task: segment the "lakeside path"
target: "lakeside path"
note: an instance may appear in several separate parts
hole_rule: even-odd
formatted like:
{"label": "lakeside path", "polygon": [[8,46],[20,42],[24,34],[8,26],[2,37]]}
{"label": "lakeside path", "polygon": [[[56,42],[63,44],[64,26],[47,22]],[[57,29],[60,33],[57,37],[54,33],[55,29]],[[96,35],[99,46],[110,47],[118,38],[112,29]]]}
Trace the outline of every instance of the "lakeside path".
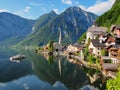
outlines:
{"label": "lakeside path", "polygon": [[72,58],[78,60],[79,61],[85,66],[89,68],[99,69],[100,71],[100,66],[98,64],[94,64],[84,61],[84,58],[83,57],[71,55]]}
{"label": "lakeside path", "polygon": [[101,70],[100,66],[96,64],[92,64],[88,62],[84,61],[83,57],[77,56],[72,55],[71,57],[79,61],[85,66],[89,68],[92,68],[100,70],[102,74],[106,77],[110,77],[114,79],[116,78],[117,74],[115,72],[109,71],[108,70],[108,74],[105,74],[105,72]]}
{"label": "lakeside path", "polygon": [[[80,56],[70,55],[73,59],[77,60],[86,67],[91,68],[97,69],[100,70],[101,69],[99,65],[97,64],[95,64],[88,62],[85,61],[83,56]],[[69,55],[62,52],[58,53],[60,54],[56,53],[58,54],[56,55],[67,56]],[[43,52],[41,53],[47,54],[50,52]]]}
{"label": "lakeside path", "polygon": [[[101,70],[101,69],[100,65],[96,64],[95,64],[88,62],[85,61],[83,56],[79,56],[71,55],[69,56],[74,59],[79,61],[80,63],[86,67],[95,69],[100,70],[102,74],[106,77],[110,77],[114,79],[115,79],[117,74],[111,71],[108,72],[108,74],[105,74],[105,72]],[[59,55],[68,57],[68,54],[62,53],[62,52],[57,55]],[[50,52],[43,52],[44,54],[48,54]]]}

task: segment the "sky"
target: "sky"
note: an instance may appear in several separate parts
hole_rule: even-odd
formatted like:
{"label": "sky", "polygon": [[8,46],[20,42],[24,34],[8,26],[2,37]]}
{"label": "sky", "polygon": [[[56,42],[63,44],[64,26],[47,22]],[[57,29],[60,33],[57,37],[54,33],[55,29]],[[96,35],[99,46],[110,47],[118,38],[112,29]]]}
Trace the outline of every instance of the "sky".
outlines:
{"label": "sky", "polygon": [[65,10],[69,7],[78,6],[84,10],[87,11],[94,13],[98,15],[101,15],[102,14],[111,8],[115,1],[116,0],[0,0],[0,12],[7,12],[15,14],[25,18],[33,19],[37,19],[38,18],[42,15],[48,13],[52,10],[53,10],[58,14],[62,13]]}

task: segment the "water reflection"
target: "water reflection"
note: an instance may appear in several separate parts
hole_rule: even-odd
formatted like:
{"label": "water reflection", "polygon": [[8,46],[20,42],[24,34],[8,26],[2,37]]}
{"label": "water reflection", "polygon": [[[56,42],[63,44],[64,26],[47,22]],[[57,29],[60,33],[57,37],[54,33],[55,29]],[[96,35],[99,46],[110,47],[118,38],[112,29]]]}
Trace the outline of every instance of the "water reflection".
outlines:
{"label": "water reflection", "polygon": [[48,56],[46,58],[42,55],[33,55],[32,60],[33,58],[33,68],[34,66],[33,70],[38,77],[43,80],[51,83],[52,84],[56,82],[57,81],[59,81],[63,83],[70,89],[78,90],[81,87],[89,83],[89,78],[83,70],[83,68],[69,62],[68,61],[66,58],[59,56],[60,57]]}
{"label": "water reflection", "polygon": [[[32,51],[26,50],[28,51],[20,50],[19,52],[27,57],[26,59],[19,63],[13,62],[9,62],[9,57],[15,55],[19,53],[17,51],[9,50],[0,50],[0,64],[1,62],[0,69],[0,90],[24,90],[26,89],[31,90],[68,90],[66,87],[70,88],[68,89],[71,90],[85,90],[82,88],[88,88],[88,85],[88,84],[98,88],[101,90],[104,90],[105,80],[102,76],[99,71],[93,69],[87,68],[82,65],[78,63],[78,64],[71,63],[66,57],[58,56],[59,57],[51,56],[47,55],[37,54]],[[46,88],[40,89],[44,86],[48,87]],[[58,89],[58,87],[61,88],[65,88],[63,89]],[[75,60],[70,60],[70,61],[74,61]],[[57,85],[57,89],[56,88],[56,83]],[[12,89],[7,89],[10,88]],[[87,86],[85,86],[86,84]]]}
{"label": "water reflection", "polygon": [[13,80],[14,80],[23,76],[25,76],[32,73],[31,62],[30,62],[27,60],[26,60],[21,63],[11,62],[9,61],[9,57],[17,54],[19,52],[12,51],[14,50],[6,49],[0,49],[0,64],[1,62],[0,69],[0,82],[7,82]]}
{"label": "water reflection", "polygon": [[56,84],[52,85],[46,82],[44,82],[38,79],[39,78],[34,75],[30,75],[30,76],[23,77],[17,80],[11,81],[13,82],[3,83],[5,84],[1,83],[0,84],[0,90],[69,90],[60,82],[56,82],[54,83]]}

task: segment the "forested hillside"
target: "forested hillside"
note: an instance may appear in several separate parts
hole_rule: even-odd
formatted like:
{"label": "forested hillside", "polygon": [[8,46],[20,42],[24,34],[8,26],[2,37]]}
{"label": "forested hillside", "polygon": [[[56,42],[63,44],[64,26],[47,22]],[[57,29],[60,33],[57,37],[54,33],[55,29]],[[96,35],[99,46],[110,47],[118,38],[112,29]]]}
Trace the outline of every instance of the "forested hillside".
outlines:
{"label": "forested hillside", "polygon": [[106,26],[109,27],[113,24],[120,24],[120,0],[116,0],[116,1],[111,9],[102,15],[96,20],[98,24],[98,25],[102,26]]}

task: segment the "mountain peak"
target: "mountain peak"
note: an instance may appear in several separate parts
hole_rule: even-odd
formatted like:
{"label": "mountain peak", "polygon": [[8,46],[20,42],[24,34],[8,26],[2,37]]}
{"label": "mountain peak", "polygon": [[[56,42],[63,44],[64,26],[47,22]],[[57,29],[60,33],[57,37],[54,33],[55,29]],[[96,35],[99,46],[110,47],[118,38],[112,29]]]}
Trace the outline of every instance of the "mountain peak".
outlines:
{"label": "mountain peak", "polygon": [[81,11],[82,9],[78,6],[73,6],[75,7],[71,7],[66,10],[78,11]]}
{"label": "mountain peak", "polygon": [[76,9],[83,10],[78,6],[74,6],[69,8]]}
{"label": "mountain peak", "polygon": [[50,11],[49,15],[50,14],[53,15],[57,15],[57,14],[54,10]]}
{"label": "mountain peak", "polygon": [[32,34],[32,35],[28,37],[19,44],[22,45],[28,45],[28,43],[32,45],[42,45],[48,43],[48,41],[52,40],[56,42],[59,41],[59,28],[61,29],[61,33],[62,41],[63,44],[67,44],[76,42],[81,35],[85,32],[86,32],[87,28],[92,25],[94,21],[97,17],[95,14],[93,14],[86,12],[79,7],[75,6],[76,7],[71,7],[66,10],[62,13],[56,16],[52,15],[50,15],[50,13],[54,14],[56,13],[52,10],[49,14],[44,15],[44,18],[43,16],[39,18],[34,26],[36,31],[36,32]]}

